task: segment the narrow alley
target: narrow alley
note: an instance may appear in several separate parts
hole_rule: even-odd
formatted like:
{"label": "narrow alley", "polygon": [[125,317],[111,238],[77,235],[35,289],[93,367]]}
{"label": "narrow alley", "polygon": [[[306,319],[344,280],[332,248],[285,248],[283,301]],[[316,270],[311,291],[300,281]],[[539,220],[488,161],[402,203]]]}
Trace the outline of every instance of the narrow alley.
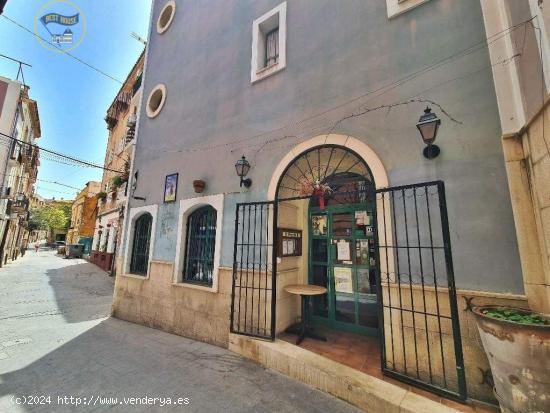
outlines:
{"label": "narrow alley", "polygon": [[245,360],[224,349],[115,319],[109,317],[114,281],[95,266],[80,259],[62,259],[52,251],[43,249],[37,253],[29,250],[24,257],[4,268],[0,276],[0,412],[105,411],[125,411],[137,408],[141,411],[186,411],[235,412],[240,411],[349,412],[357,411],[345,403]]}

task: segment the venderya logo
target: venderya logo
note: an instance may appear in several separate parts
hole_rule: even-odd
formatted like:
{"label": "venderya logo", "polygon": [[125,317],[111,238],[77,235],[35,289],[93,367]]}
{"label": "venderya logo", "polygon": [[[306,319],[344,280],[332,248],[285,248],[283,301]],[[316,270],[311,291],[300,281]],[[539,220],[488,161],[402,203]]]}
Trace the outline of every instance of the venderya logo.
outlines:
{"label": "venderya logo", "polygon": [[67,0],[53,0],[41,6],[35,18],[34,30],[38,40],[43,46],[50,50],[60,52],[66,52],[74,49],[80,45],[84,38],[86,33],[86,17],[80,8],[73,3]]}

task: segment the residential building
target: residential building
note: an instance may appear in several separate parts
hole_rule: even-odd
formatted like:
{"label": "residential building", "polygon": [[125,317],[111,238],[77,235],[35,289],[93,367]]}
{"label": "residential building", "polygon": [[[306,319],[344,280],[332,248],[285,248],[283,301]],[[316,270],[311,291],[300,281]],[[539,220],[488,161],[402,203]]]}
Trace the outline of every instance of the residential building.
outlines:
{"label": "residential building", "polygon": [[3,213],[2,226],[0,236],[0,253],[3,263],[17,259],[28,238],[27,224],[29,217],[29,203],[30,197],[34,192],[34,185],[38,174],[39,158],[39,150],[35,145],[41,134],[37,103],[29,97],[29,87],[16,81],[0,78],[0,93],[1,109],[0,131],[5,144],[0,156],[0,165],[2,165],[2,198],[0,208]]}
{"label": "residential building", "polygon": [[137,115],[137,109],[140,103],[141,93],[142,74],[144,65],[144,54],[143,52],[132,69],[116,97],[109,108],[105,119],[109,133],[105,157],[104,170],[99,197],[99,202],[90,261],[114,275],[113,256],[120,242],[122,223],[127,195],[127,183],[129,170],[134,148],[134,137]]}
{"label": "residential building", "polygon": [[[382,377],[390,377],[454,400],[496,402],[487,372],[490,368],[469,309],[470,303],[527,306],[549,313],[548,278],[541,279],[540,267],[548,265],[548,149],[540,120],[527,121],[532,115],[544,119],[547,88],[539,52],[546,63],[545,14],[534,1],[420,0],[282,2],[278,0],[227,1],[214,10],[203,3],[155,0],[146,59],[142,105],[139,118],[122,247],[118,249],[113,314],[119,318],[222,346],[371,411],[390,411],[398,403],[418,397]],[[329,338],[326,343],[298,346],[286,332],[307,311],[311,324]],[[297,296],[295,286],[319,295],[308,301]],[[446,407],[423,400],[425,410],[444,411]],[[537,12],[539,33],[531,24]]]}
{"label": "residential building", "polygon": [[97,195],[101,190],[101,182],[89,181],[86,185],[83,190],[79,192],[72,206],[71,215],[71,222],[67,236],[67,244],[80,244],[84,245],[84,254],[90,254],[97,215],[98,205]]}

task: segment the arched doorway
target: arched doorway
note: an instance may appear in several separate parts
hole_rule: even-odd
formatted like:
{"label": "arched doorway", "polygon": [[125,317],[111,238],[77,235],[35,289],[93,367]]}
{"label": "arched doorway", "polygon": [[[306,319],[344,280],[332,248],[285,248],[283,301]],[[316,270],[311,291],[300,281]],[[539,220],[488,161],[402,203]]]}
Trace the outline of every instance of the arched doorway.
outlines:
{"label": "arched doorway", "polygon": [[313,138],[296,146],[279,163],[272,176],[265,201],[237,203],[236,210],[230,332],[271,341],[308,312],[284,287],[297,284],[318,284],[327,286],[329,294],[313,303],[314,322],[330,327],[332,340],[342,346],[342,337],[362,333],[361,341],[373,340],[369,335],[379,334],[380,362],[384,374],[458,400],[466,398],[465,378],[450,240],[444,181],[421,182],[389,187],[387,174],[379,158],[366,144],[349,136],[331,135]]}
{"label": "arched doorway", "polygon": [[369,165],[354,151],[341,145],[325,144],[308,149],[293,159],[287,166],[279,179],[275,200],[282,206],[291,202],[298,208],[300,202],[307,211],[304,217],[305,223],[293,222],[294,226],[300,228],[306,233],[307,247],[301,270],[307,273],[307,283],[327,287],[327,294],[312,298],[312,322],[326,327],[363,334],[376,335],[378,327],[375,234],[376,217],[375,184]]}

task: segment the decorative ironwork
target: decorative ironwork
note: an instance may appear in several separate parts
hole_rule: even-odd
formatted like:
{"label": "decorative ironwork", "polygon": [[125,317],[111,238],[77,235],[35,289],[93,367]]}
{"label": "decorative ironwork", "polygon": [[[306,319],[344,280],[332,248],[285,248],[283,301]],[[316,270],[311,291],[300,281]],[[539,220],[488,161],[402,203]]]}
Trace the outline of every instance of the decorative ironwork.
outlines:
{"label": "decorative ironwork", "polygon": [[344,193],[350,193],[363,190],[358,182],[357,177],[363,177],[363,186],[374,186],[374,181],[369,167],[359,155],[345,147],[334,145],[323,145],[306,151],[293,160],[285,170],[279,181],[277,196],[277,200],[302,197],[303,198],[313,195],[327,199],[331,194]]}
{"label": "decorative ironwork", "polygon": [[133,244],[130,268],[130,272],[133,274],[146,275],[148,270],[149,256],[150,243],[152,223],[152,217],[149,213],[145,213],[138,218],[135,223]]}
{"label": "decorative ironwork", "polygon": [[231,317],[230,332],[273,340],[275,336],[275,313],[276,291],[276,258],[276,235],[273,230],[277,225],[277,204],[273,202],[253,202],[255,203],[237,204],[235,223],[234,256],[231,309]]}
{"label": "decorative ironwork", "polygon": [[382,370],[386,375],[444,396],[462,401],[466,399],[466,385],[454,275],[444,184],[442,181],[431,182],[377,190],[377,219],[379,298],[382,357]]}
{"label": "decorative ironwork", "polygon": [[210,206],[205,206],[195,211],[189,216],[187,224],[186,245],[186,253],[183,277],[184,281],[212,285],[213,279],[213,272],[215,245],[217,214],[215,209]]}
{"label": "decorative ironwork", "polygon": [[375,253],[382,371],[386,375],[446,397],[461,401],[466,400],[466,385],[444,184],[440,181],[422,183],[375,190],[375,183],[369,168],[359,156],[347,148],[334,145],[327,145],[311,149],[295,158],[285,170],[279,182],[275,201],[237,204],[235,227],[233,281],[231,312],[231,332],[269,339],[275,339],[277,263],[275,253],[278,204],[282,201],[310,198],[310,203],[321,208],[326,205],[375,203]]}

